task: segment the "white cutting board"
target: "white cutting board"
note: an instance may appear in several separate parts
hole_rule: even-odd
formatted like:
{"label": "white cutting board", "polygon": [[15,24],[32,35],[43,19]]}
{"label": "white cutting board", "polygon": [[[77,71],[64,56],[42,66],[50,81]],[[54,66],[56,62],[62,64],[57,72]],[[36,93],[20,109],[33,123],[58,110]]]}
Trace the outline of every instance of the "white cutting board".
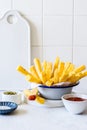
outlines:
{"label": "white cutting board", "polygon": [[18,72],[17,73],[16,69],[18,65],[22,65],[26,68],[28,68],[30,64],[30,32],[30,28],[29,24],[17,11],[13,10],[14,11],[9,11],[5,13],[5,14],[0,21],[0,90],[11,89],[16,89],[20,90],[27,88],[29,84],[25,79],[25,77]]}

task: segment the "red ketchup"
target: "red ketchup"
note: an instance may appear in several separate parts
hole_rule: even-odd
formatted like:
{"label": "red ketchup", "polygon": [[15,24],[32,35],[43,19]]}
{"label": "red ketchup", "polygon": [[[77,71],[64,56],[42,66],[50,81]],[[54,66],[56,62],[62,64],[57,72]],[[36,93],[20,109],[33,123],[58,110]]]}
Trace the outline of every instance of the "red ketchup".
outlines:
{"label": "red ketchup", "polygon": [[67,100],[74,101],[83,101],[87,100],[79,97],[70,97],[68,98],[67,99]]}

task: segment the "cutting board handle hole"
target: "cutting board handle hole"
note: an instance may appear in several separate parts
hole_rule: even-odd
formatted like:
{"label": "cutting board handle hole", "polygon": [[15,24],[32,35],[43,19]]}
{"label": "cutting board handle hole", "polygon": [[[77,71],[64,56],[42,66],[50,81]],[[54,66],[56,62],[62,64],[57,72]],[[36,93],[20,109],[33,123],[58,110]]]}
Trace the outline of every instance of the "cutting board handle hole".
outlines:
{"label": "cutting board handle hole", "polygon": [[9,24],[13,24],[17,23],[17,17],[14,15],[9,15],[7,18],[7,20]]}

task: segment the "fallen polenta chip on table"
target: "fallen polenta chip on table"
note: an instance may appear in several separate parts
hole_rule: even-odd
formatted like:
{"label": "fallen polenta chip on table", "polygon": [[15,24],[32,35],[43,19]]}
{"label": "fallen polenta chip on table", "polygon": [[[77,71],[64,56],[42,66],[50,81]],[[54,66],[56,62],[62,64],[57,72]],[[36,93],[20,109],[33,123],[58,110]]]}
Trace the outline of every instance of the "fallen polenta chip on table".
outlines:
{"label": "fallen polenta chip on table", "polygon": [[37,96],[35,100],[36,102],[40,104],[44,104],[45,103],[45,99],[39,96]]}
{"label": "fallen polenta chip on table", "polygon": [[31,89],[32,90],[26,89],[23,91],[24,94],[27,98],[32,95],[36,95],[37,97],[38,93],[38,90],[36,86],[35,88]]}
{"label": "fallen polenta chip on table", "polygon": [[30,97],[29,96],[31,93],[29,89],[25,89],[23,92],[26,97]]}

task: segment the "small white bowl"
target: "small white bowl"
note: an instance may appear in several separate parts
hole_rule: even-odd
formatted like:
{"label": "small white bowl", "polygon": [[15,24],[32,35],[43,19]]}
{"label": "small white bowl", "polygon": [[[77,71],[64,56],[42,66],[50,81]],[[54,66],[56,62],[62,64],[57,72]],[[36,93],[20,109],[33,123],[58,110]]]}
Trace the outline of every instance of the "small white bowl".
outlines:
{"label": "small white bowl", "polygon": [[[85,109],[87,109],[87,95],[83,94],[66,94],[62,96],[62,100],[65,107],[70,113],[75,114],[79,114],[83,112],[84,112]],[[81,99],[77,99],[79,100],[82,99],[82,101],[77,101],[76,97]],[[73,98],[71,101],[70,98]],[[76,101],[75,102],[75,100],[76,100]]]}
{"label": "small white bowl", "polygon": [[[2,93],[2,101],[7,101],[14,102],[19,105],[20,103],[21,105],[22,98],[21,95],[22,97],[21,92],[16,92],[16,94],[14,95],[8,95],[3,92]],[[7,92],[7,91],[6,90],[6,92]]]}

